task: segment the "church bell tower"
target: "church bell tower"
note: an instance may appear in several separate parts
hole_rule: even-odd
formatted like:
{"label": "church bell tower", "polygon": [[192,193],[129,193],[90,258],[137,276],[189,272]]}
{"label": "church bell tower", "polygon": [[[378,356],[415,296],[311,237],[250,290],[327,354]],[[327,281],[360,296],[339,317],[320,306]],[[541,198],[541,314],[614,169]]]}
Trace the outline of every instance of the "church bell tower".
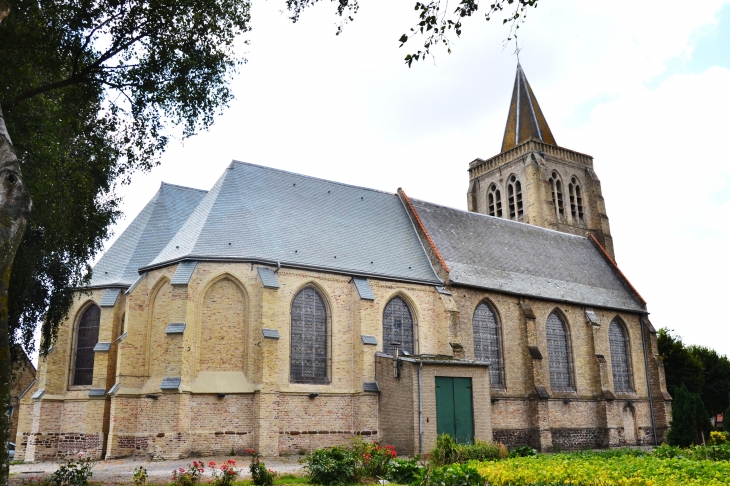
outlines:
{"label": "church bell tower", "polygon": [[615,261],[613,242],[599,180],[593,168],[593,157],[558,146],[521,67],[518,62],[515,81],[502,145],[501,153],[485,160],[478,158],[469,164],[469,174],[468,207],[469,211],[505,218],[563,232],[584,236],[593,235]]}

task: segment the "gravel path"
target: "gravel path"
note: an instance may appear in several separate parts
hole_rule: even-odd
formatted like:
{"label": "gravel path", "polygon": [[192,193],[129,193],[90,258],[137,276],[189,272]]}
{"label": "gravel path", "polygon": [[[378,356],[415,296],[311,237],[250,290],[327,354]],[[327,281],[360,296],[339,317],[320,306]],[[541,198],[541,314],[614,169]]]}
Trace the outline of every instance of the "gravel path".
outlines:
{"label": "gravel path", "polygon": [[[165,483],[170,481],[172,471],[190,464],[194,458],[153,462],[145,459],[126,458],[120,459],[100,461],[93,469],[92,481],[117,484],[131,483],[134,471],[137,467],[142,466],[147,470],[151,483]],[[58,462],[40,462],[9,466],[13,482],[17,480],[28,479],[32,476],[48,476],[58,468]],[[261,458],[268,468],[280,474],[302,474],[302,467],[298,462],[299,456],[295,457],[281,457]],[[242,478],[250,478],[249,466],[250,458],[244,457],[216,456],[199,458],[206,464],[211,461],[221,464],[229,459],[235,460],[238,468],[242,469]],[[212,476],[210,468],[206,467],[205,478],[209,480]]]}

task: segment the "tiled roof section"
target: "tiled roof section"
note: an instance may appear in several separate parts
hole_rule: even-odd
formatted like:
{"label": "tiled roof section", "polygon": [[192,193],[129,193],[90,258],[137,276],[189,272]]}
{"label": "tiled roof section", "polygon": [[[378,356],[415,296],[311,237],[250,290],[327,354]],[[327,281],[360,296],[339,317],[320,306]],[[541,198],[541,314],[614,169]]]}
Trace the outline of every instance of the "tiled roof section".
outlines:
{"label": "tiled roof section", "polygon": [[518,62],[513,92],[501,152],[505,152],[530,139],[536,139],[550,145],[557,146],[556,142],[520,64]]}
{"label": "tiled roof section", "polygon": [[367,279],[361,278],[353,278],[353,281],[361,299],[366,300],[375,300],[374,294]]}
{"label": "tiled roof section", "polygon": [[152,261],[178,230],[205,195],[206,191],[162,183],[160,189],[140,213],[105,253],[94,267],[90,287],[130,286],[139,278],[138,269]]}
{"label": "tiled roof section", "polygon": [[449,277],[453,283],[548,299],[578,303],[586,305],[644,312],[645,308],[639,297],[627,286],[622,278],[589,239],[508,220],[436,205],[422,201],[410,200],[451,271]]}
{"label": "tiled roof section", "polygon": [[271,269],[263,267],[259,267],[258,272],[260,279],[264,288],[276,289],[280,288],[277,276]]}
{"label": "tiled roof section", "polygon": [[184,261],[179,263],[172,278],[170,282],[173,285],[186,285],[188,284],[197,265],[197,261]]}
{"label": "tiled roof section", "polygon": [[371,276],[432,283],[439,282],[398,195],[319,179],[240,162],[233,162],[169,243],[146,268],[152,268],[185,259],[279,262],[284,266],[319,269],[361,276]]}
{"label": "tiled roof section", "polygon": [[118,289],[106,289],[101,300],[99,304],[102,307],[112,307],[115,305],[119,295],[121,291],[117,288]]}

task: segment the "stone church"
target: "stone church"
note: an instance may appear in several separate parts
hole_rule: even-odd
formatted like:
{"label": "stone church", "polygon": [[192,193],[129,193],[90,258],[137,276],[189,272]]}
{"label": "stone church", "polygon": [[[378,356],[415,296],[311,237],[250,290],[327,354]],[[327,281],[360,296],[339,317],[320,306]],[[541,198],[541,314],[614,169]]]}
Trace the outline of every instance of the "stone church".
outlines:
{"label": "stone church", "polygon": [[164,184],[96,265],[89,287],[80,291],[51,351],[40,359],[37,381],[21,400],[16,457],[28,461],[55,459],[83,451],[97,458],[114,458],[136,455],[162,458],[231,453],[253,448],[265,455],[296,454],[319,447],[348,443],[354,436],[394,445],[400,454],[428,453],[438,434],[447,433],[464,443],[476,439],[531,446],[541,450],[594,448],[662,442],[668,428],[671,404],[645,301],[617,266],[605,204],[592,157],[558,146],[519,64],[500,154],[469,163],[468,212],[409,198],[403,190],[388,193],[234,161],[209,191]]}

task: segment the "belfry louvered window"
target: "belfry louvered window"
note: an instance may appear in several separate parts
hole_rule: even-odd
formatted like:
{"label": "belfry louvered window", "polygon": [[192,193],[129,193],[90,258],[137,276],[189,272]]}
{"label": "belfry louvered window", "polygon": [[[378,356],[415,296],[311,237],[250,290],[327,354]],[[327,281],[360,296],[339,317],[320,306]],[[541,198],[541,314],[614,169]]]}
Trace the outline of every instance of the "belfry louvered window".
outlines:
{"label": "belfry louvered window", "polygon": [[572,372],[572,359],[567,328],[561,317],[555,311],[548,316],[546,327],[547,336],[550,383],[553,391],[575,391],[575,387]]}
{"label": "belfry louvered window", "polygon": [[501,193],[494,184],[489,188],[488,195],[488,214],[491,216],[502,217],[503,214],[502,209]]}
{"label": "belfry louvered window", "polygon": [[609,340],[611,356],[612,371],[615,391],[620,392],[629,393],[634,391],[632,380],[629,354],[628,340],[625,328],[616,317],[611,323],[609,327]]}
{"label": "belfry louvered window", "polygon": [[92,385],[94,365],[94,348],[98,341],[100,321],[100,308],[95,305],[90,305],[84,312],[77,326],[76,341],[75,360],[73,378],[72,382],[74,386],[85,386]]}
{"label": "belfry louvered window", "polygon": [[583,200],[580,185],[576,177],[573,176],[569,185],[569,192],[571,211],[571,215],[574,221],[580,223],[584,222]]}
{"label": "belfry louvered window", "polygon": [[294,383],[309,383],[324,384],[328,383],[328,325],[327,310],[322,298],[314,288],[308,287],[300,291],[293,300],[291,315],[291,345],[290,368],[290,381]]}
{"label": "belfry louvered window", "polygon": [[562,187],[562,183],[556,171],[553,171],[549,179],[550,185],[551,183],[552,200],[556,208],[558,219],[564,218],[565,214],[564,200]]}
{"label": "belfry louvered window", "polygon": [[394,351],[392,343],[400,343],[399,348],[400,352],[404,351],[410,354],[414,354],[414,321],[410,309],[404,300],[399,297],[395,297],[389,301],[384,310],[383,317],[383,351],[387,354],[392,355]]}
{"label": "belfry louvered window", "polygon": [[509,178],[508,185],[508,199],[510,219],[522,219],[524,214],[523,209],[523,204],[521,186],[520,182],[514,174]]}
{"label": "belfry louvered window", "polygon": [[504,387],[502,356],[501,336],[500,327],[494,312],[486,303],[480,303],[474,312],[473,321],[474,359],[477,361],[490,363],[490,373],[491,387],[499,389]]}

